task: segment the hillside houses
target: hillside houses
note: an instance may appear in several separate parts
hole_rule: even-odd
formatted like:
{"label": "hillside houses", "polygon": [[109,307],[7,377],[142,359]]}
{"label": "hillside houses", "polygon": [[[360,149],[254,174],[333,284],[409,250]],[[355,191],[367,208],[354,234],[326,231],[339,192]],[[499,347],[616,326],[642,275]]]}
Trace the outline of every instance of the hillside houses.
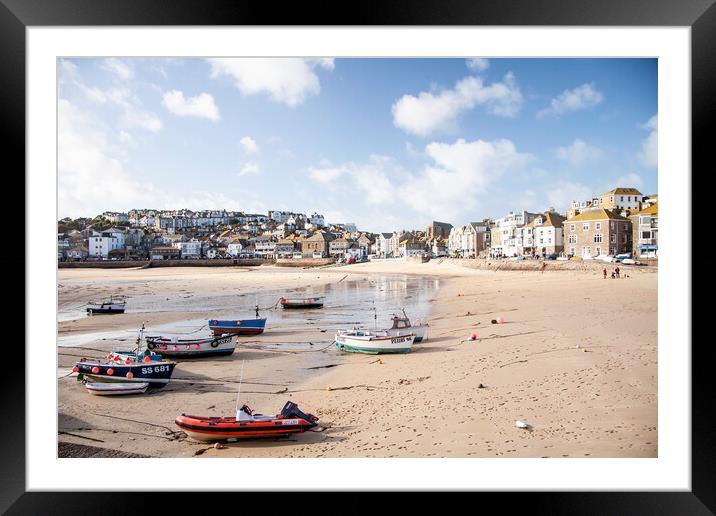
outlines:
{"label": "hillside houses", "polygon": [[557,255],[591,258],[605,254],[632,253],[641,258],[656,258],[658,251],[658,194],[643,196],[638,189],[621,186],[583,200],[574,200],[561,212],[553,207],[544,212],[516,211],[494,220],[487,218],[462,225],[433,221],[422,230],[404,228],[389,232],[371,233],[353,223],[331,223],[315,211],[311,215],[285,210],[272,210],[265,214],[220,210],[166,210],[140,209],[123,212],[106,211],[94,218],[63,219],[58,222],[57,260],[178,259],[260,258],[270,260],[281,258],[331,258],[338,260],[369,257],[380,258],[437,257],[470,258],[553,258]]}

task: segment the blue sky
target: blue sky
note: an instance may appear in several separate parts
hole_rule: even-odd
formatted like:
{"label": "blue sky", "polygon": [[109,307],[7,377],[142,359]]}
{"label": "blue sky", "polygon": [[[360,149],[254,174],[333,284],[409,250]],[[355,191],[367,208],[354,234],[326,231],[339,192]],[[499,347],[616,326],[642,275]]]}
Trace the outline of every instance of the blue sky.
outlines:
{"label": "blue sky", "polygon": [[145,207],[163,209],[228,209],[262,213],[272,209],[323,213],[329,222],[355,222],[363,229],[375,232],[424,227],[431,219],[460,224],[523,209],[540,212],[552,207],[564,212],[572,199],[584,200],[617,186],[635,186],[645,194],[657,193],[657,60],[647,59],[83,59],[58,60],[58,216],[92,216],[106,210],[119,211]]}

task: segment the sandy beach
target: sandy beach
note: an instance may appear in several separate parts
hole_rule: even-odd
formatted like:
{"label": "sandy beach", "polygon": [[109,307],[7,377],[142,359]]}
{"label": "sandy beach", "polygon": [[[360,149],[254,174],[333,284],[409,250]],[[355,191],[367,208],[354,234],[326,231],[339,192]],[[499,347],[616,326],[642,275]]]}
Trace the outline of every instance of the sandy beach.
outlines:
{"label": "sandy beach", "polygon": [[[421,263],[382,259],[369,263],[309,269],[270,267],[233,268],[61,269],[58,278],[58,438],[73,457],[80,444],[108,450],[107,456],[201,457],[657,457],[657,268],[622,266],[622,279],[602,279],[601,266],[583,270],[497,271],[472,269],[448,261]],[[112,349],[132,347],[139,326],[189,333],[202,331],[202,322],[214,314],[234,314],[239,307],[247,317],[258,303],[270,317],[264,335],[239,338],[236,353],[227,357],[179,361],[170,384],[149,394],[130,397],[92,397],[68,370],[81,357],[101,357]],[[288,399],[319,417],[324,429],[281,439],[230,442],[222,450],[186,439],[173,423],[177,414],[233,415],[242,362],[245,366],[241,400],[263,414],[277,413]],[[382,327],[388,324],[389,312],[405,307],[411,316],[429,320],[429,339],[405,355],[340,354],[331,343],[335,330],[356,324],[374,325],[374,305]],[[333,306],[303,314],[287,315],[270,305],[285,292],[327,295]],[[127,314],[85,317],[82,304],[111,294],[127,296]],[[515,427],[516,419],[530,423],[529,431]],[[490,323],[503,316],[505,324]]]}

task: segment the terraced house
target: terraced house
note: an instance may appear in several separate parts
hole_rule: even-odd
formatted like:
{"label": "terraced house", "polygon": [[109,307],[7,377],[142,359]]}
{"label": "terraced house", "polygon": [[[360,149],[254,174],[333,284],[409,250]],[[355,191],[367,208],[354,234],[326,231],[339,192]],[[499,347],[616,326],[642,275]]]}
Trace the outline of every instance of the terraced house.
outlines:
{"label": "terraced house", "polygon": [[563,222],[564,229],[565,251],[567,255],[586,257],[596,257],[604,254],[613,255],[631,252],[632,248],[632,222],[615,211],[602,208],[597,208],[586,210],[575,216]]}
{"label": "terraced house", "polygon": [[564,244],[563,223],[565,218],[553,210],[538,216],[525,226],[523,233],[523,248],[525,252],[529,252],[533,249],[535,254],[539,255],[560,254],[564,249]]}
{"label": "terraced house", "polygon": [[655,203],[631,216],[633,228],[633,246],[634,255],[638,258],[658,258],[658,203]]}

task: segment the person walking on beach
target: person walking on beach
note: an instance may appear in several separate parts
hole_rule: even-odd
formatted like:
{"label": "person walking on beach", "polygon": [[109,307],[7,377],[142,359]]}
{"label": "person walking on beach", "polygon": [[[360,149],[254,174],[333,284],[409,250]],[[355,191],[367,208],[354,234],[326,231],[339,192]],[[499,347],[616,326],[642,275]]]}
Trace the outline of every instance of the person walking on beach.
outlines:
{"label": "person walking on beach", "polygon": [[620,276],[620,271],[619,267],[616,267],[615,269],[616,277],[619,278]]}
{"label": "person walking on beach", "polygon": [[607,270],[605,266],[603,269],[603,279],[606,279],[607,277]]}

